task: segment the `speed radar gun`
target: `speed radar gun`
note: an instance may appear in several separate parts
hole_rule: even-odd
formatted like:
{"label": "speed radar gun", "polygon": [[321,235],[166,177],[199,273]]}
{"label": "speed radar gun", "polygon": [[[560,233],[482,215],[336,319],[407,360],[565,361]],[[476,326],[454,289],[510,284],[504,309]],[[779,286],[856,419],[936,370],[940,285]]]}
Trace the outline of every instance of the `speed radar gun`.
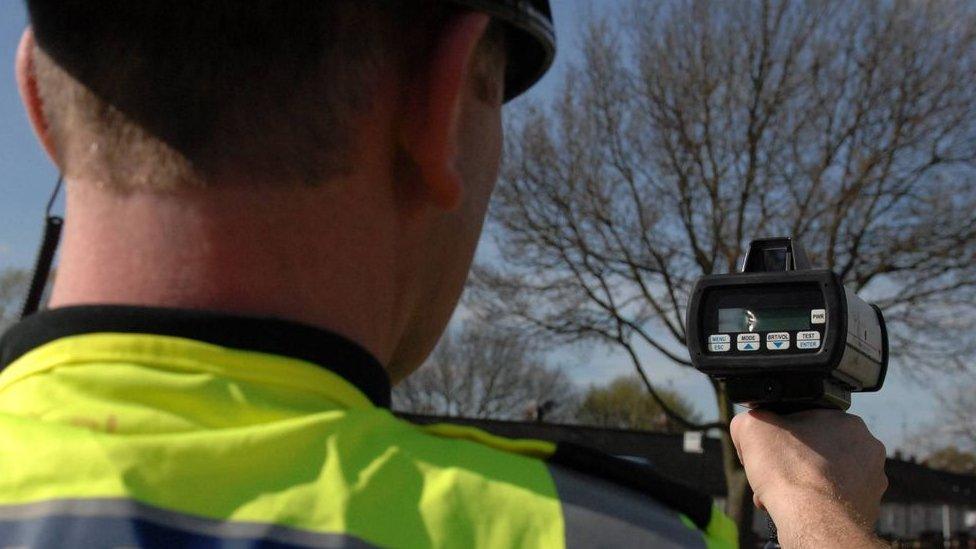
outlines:
{"label": "speed radar gun", "polygon": [[850,408],[851,392],[876,392],[883,384],[888,364],[888,339],[882,312],[877,306],[864,301],[843,285],[836,274],[826,269],[813,269],[800,243],[787,237],[753,240],[738,273],[703,276],[695,286],[688,311],[687,344],[694,367],[725,384],[729,399],[736,403],[785,413],[812,408]]}

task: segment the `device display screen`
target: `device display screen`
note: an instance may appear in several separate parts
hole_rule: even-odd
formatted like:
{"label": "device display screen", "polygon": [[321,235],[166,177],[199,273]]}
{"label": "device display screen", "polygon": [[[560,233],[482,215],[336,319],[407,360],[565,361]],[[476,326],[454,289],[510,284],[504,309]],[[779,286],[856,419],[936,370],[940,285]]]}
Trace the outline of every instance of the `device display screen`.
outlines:
{"label": "device display screen", "polygon": [[718,313],[718,321],[717,332],[726,333],[788,331],[809,330],[811,326],[810,308],[719,308]]}

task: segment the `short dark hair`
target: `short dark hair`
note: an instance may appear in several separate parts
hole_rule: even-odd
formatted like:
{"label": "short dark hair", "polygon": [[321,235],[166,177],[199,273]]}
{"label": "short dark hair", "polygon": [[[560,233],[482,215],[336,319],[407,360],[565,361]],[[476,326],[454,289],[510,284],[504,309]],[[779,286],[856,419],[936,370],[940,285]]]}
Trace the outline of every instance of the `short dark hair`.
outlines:
{"label": "short dark hair", "polygon": [[[413,59],[424,58],[430,39],[425,40],[447,13],[443,3],[422,1],[366,0],[27,0],[38,47],[36,68],[45,111],[65,170],[99,170],[101,180],[123,187],[155,187],[185,180],[203,183],[224,178],[316,183],[348,171],[349,135],[356,114],[368,107],[380,73],[407,68]],[[138,166],[156,163],[148,173]]]}

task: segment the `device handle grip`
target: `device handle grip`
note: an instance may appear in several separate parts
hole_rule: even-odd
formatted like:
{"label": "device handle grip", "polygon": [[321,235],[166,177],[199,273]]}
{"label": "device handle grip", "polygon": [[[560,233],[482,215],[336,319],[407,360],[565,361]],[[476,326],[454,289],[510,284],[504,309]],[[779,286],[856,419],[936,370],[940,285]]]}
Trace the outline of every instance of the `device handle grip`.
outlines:
{"label": "device handle grip", "polygon": [[[829,400],[817,400],[819,401],[795,402],[786,402],[770,403],[764,404],[758,407],[760,409],[771,411],[780,415],[784,415],[804,411],[815,409],[843,409],[837,403]],[[780,549],[780,545],[778,541],[778,534],[776,526],[771,517],[767,515],[767,525],[768,535],[766,543],[763,545],[763,549]]]}
{"label": "device handle grip", "polygon": [[768,535],[766,543],[763,545],[763,549],[780,549],[781,547],[778,541],[778,534],[776,526],[771,517],[767,517],[767,521]]}
{"label": "device handle grip", "polygon": [[822,401],[789,402],[767,403],[757,407],[757,409],[767,410],[775,413],[779,415],[786,415],[799,412],[818,409],[831,409],[844,410],[834,402],[824,400]]}

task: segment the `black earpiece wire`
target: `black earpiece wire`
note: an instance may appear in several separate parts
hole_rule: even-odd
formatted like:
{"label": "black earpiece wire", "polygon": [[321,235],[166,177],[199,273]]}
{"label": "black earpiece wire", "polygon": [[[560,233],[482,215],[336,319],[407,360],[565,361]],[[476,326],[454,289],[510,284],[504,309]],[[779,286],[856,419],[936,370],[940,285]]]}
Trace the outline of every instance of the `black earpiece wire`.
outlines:
{"label": "black earpiece wire", "polygon": [[63,185],[63,177],[59,175],[57,182],[48,202],[45,213],[45,225],[41,244],[33,272],[29,289],[21,314],[21,318],[31,315],[38,310],[49,278],[53,262],[59,243],[63,225],[63,217],[52,214],[55,202]]}

